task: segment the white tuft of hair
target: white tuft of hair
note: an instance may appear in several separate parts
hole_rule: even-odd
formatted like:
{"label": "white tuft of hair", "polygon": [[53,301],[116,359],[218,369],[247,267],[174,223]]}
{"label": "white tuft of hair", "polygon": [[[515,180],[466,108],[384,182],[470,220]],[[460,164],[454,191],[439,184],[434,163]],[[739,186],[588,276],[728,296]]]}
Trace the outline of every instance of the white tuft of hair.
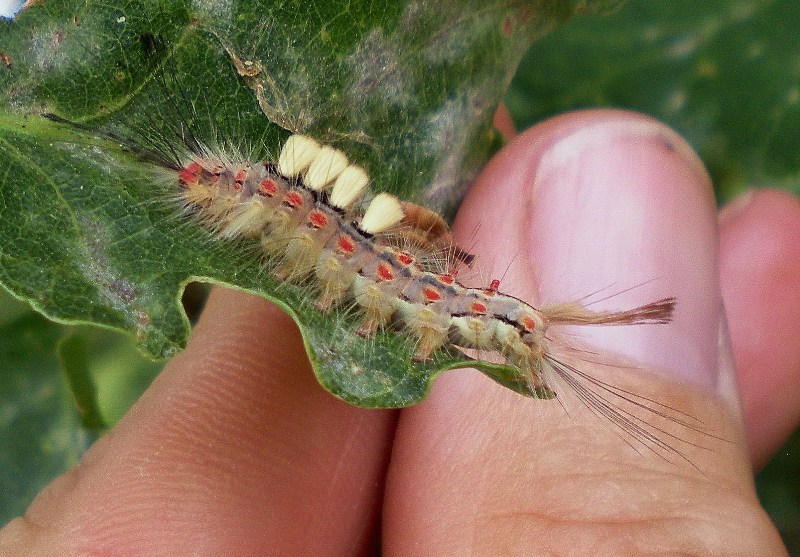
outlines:
{"label": "white tuft of hair", "polygon": [[369,181],[369,176],[363,168],[355,165],[350,165],[340,174],[333,186],[330,198],[330,203],[335,207],[342,209],[349,207],[360,195],[367,186]]}
{"label": "white tuft of hair", "polygon": [[397,198],[387,193],[380,193],[372,200],[364,214],[359,224],[359,228],[363,231],[369,234],[377,234],[390,228],[400,222],[404,217],[404,215],[401,204]]}
{"label": "white tuft of hair", "polygon": [[340,150],[327,146],[323,146],[315,156],[304,178],[304,183],[310,188],[317,191],[321,190],[334,181],[347,167],[349,163],[347,157]]}
{"label": "white tuft of hair", "polygon": [[291,178],[299,176],[315,159],[321,149],[320,144],[314,140],[303,135],[296,134],[289,137],[279,155],[278,167],[278,171],[283,175]]}

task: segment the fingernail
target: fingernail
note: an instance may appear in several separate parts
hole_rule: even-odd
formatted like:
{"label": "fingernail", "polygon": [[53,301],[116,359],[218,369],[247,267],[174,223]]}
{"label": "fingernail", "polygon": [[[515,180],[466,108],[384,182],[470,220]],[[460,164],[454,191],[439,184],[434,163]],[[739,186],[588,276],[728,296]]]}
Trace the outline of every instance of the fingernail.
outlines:
{"label": "fingernail", "polygon": [[666,325],[590,326],[572,327],[568,332],[585,343],[650,368],[699,384],[713,386],[717,380],[717,340],[719,304],[716,209],[707,174],[691,149],[672,129],[640,116],[616,113],[600,115],[557,136],[537,159],[526,251],[537,260],[541,304],[579,300],[590,309],[598,311],[628,310],[666,297],[677,298],[673,321]]}

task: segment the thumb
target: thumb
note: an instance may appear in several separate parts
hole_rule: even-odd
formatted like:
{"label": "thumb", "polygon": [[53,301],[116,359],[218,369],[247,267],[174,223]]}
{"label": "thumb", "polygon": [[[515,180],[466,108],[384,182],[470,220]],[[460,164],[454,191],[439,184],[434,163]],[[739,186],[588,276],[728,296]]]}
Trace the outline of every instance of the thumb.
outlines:
{"label": "thumb", "polygon": [[500,289],[534,303],[583,300],[592,310],[625,310],[671,295],[679,300],[673,324],[564,329],[548,348],[564,363],[568,383],[555,384],[559,401],[531,401],[504,391],[479,375],[451,373],[439,380],[425,404],[402,412],[387,487],[386,521],[395,526],[391,547],[417,541],[423,532],[433,555],[444,545],[450,553],[493,554],[515,551],[613,555],[655,552],[698,554],[782,555],[781,542],[759,505],[754,492],[719,299],[717,276],[716,211],[705,171],[686,144],[671,131],[645,117],[606,111],[573,114],[547,122],[518,136],[485,169],[461,209],[454,231],[478,254],[492,277],[504,276]]}

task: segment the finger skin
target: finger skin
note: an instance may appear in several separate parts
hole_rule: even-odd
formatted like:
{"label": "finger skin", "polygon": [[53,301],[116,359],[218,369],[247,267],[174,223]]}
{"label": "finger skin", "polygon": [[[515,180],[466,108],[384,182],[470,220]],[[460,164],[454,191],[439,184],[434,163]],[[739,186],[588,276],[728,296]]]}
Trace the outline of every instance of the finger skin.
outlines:
{"label": "finger skin", "polygon": [[[800,319],[800,200],[785,191],[768,189],[747,192],[724,207],[719,216],[720,252],[720,284],[724,300],[743,409],[751,460],[756,471],[762,468],[780,446],[800,424],[800,330],[795,325]],[[495,116],[495,127],[510,139],[515,133],[507,108],[501,105]]]}
{"label": "finger skin", "polygon": [[43,490],[23,518],[11,523],[0,537],[0,555],[96,555],[145,556],[359,555],[367,553],[375,540],[375,527],[394,416],[391,412],[365,411],[340,402],[319,387],[309,368],[296,327],[284,313],[262,299],[223,289],[214,290],[186,351],[173,360],[119,425],[92,447],[77,467]]}
{"label": "finger skin", "polygon": [[800,328],[796,327],[800,320],[800,200],[788,193],[774,190],[752,191],[722,210],[720,217],[720,264],[722,292],[728,318],[732,347],[738,371],[748,438],[754,467],[760,469],[800,422]]}
{"label": "finger skin", "polygon": [[[668,462],[641,447],[642,455],[633,451],[613,428],[563,394],[569,415],[555,401],[529,401],[500,388],[476,372],[454,371],[438,379],[427,401],[401,414],[387,481],[383,533],[386,555],[635,555],[648,554],[735,555],[785,555],[782,544],[755,497],[741,422],[736,404],[730,355],[718,348],[721,331],[716,260],[716,211],[707,180],[698,162],[675,133],[641,116],[612,111],[577,113],[552,120],[520,135],[490,163],[465,201],[454,228],[488,264],[490,277],[506,276],[501,284],[523,298],[580,296],[608,286],[643,285],[602,302],[601,306],[647,301],[665,288],[680,298],[673,325],[631,328],[626,334],[605,330],[584,335],[585,342],[657,369],[651,373],[639,366],[611,368],[587,358],[580,369],[697,417],[724,441],[678,428],[678,434],[698,447],[667,437],[690,461]],[[595,133],[602,139],[589,152],[574,139]],[[571,160],[574,154],[589,160],[588,168]],[[609,283],[616,270],[630,280]],[[507,222],[518,223],[509,234]],[[667,430],[677,424],[660,422]]]}
{"label": "finger skin", "polygon": [[515,135],[515,130],[513,121],[509,111],[505,105],[501,104],[496,111],[493,118],[493,124],[495,128],[504,138],[509,139]]}

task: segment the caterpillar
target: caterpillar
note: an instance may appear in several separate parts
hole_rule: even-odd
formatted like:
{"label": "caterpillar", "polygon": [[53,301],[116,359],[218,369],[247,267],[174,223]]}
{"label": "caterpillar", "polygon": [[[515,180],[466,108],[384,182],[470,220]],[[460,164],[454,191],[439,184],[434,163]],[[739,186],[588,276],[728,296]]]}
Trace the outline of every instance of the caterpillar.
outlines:
{"label": "caterpillar", "polygon": [[444,264],[432,265],[419,256],[452,244],[447,226],[438,215],[422,207],[401,201],[387,193],[378,193],[361,212],[353,208],[368,189],[369,177],[364,169],[350,162],[344,152],[296,133],[287,139],[276,161],[249,164],[221,159],[202,152],[182,163],[176,171],[182,209],[224,240],[247,238],[258,242],[270,261],[275,261],[271,273],[280,282],[313,282],[316,308],[325,314],[348,302],[354,304],[361,316],[356,332],[365,339],[390,326],[414,339],[413,361],[427,361],[435,351],[448,346],[499,353],[507,363],[524,371],[532,392],[553,391],[545,376],[549,365],[566,371],[554,357],[546,331],[553,325],[628,325],[668,323],[676,301],[671,296],[624,312],[593,312],[576,302],[539,308],[499,290],[500,280],[494,279],[485,287],[467,287],[456,279],[459,267],[472,264],[473,256],[458,246],[450,247]]}
{"label": "caterpillar", "polygon": [[[293,285],[310,298],[308,306],[346,328],[355,320],[354,330],[363,340],[365,352],[369,351],[369,339],[384,331],[409,339],[407,361],[437,365],[439,352],[446,357],[457,351],[461,367],[469,360],[485,362],[501,358],[513,373],[489,376],[520,393],[539,399],[557,398],[559,388],[564,387],[594,414],[618,428],[636,451],[636,444],[664,459],[673,455],[693,465],[673,442],[691,443],[668,429],[671,425],[715,439],[696,418],[654,400],[592,376],[564,358],[564,346],[552,327],[578,325],[632,325],[665,324],[671,321],[677,300],[670,296],[624,311],[593,311],[579,301],[537,306],[501,290],[501,280],[493,278],[484,287],[461,284],[460,271],[473,265],[475,257],[454,242],[446,223],[437,213],[384,192],[373,194],[369,174],[342,151],[299,133],[290,135],[274,158],[253,162],[222,147],[208,147],[193,136],[191,122],[177,136],[151,135],[135,128],[126,136],[111,127],[94,129],[45,113],[44,117],[110,139],[150,165],[152,178],[168,189],[169,202],[178,206],[178,216],[195,221],[219,242],[240,250],[242,242],[256,247],[264,263],[263,268],[279,284]],[[175,136],[184,144],[175,147]],[[152,202],[165,203],[162,196]]]}

